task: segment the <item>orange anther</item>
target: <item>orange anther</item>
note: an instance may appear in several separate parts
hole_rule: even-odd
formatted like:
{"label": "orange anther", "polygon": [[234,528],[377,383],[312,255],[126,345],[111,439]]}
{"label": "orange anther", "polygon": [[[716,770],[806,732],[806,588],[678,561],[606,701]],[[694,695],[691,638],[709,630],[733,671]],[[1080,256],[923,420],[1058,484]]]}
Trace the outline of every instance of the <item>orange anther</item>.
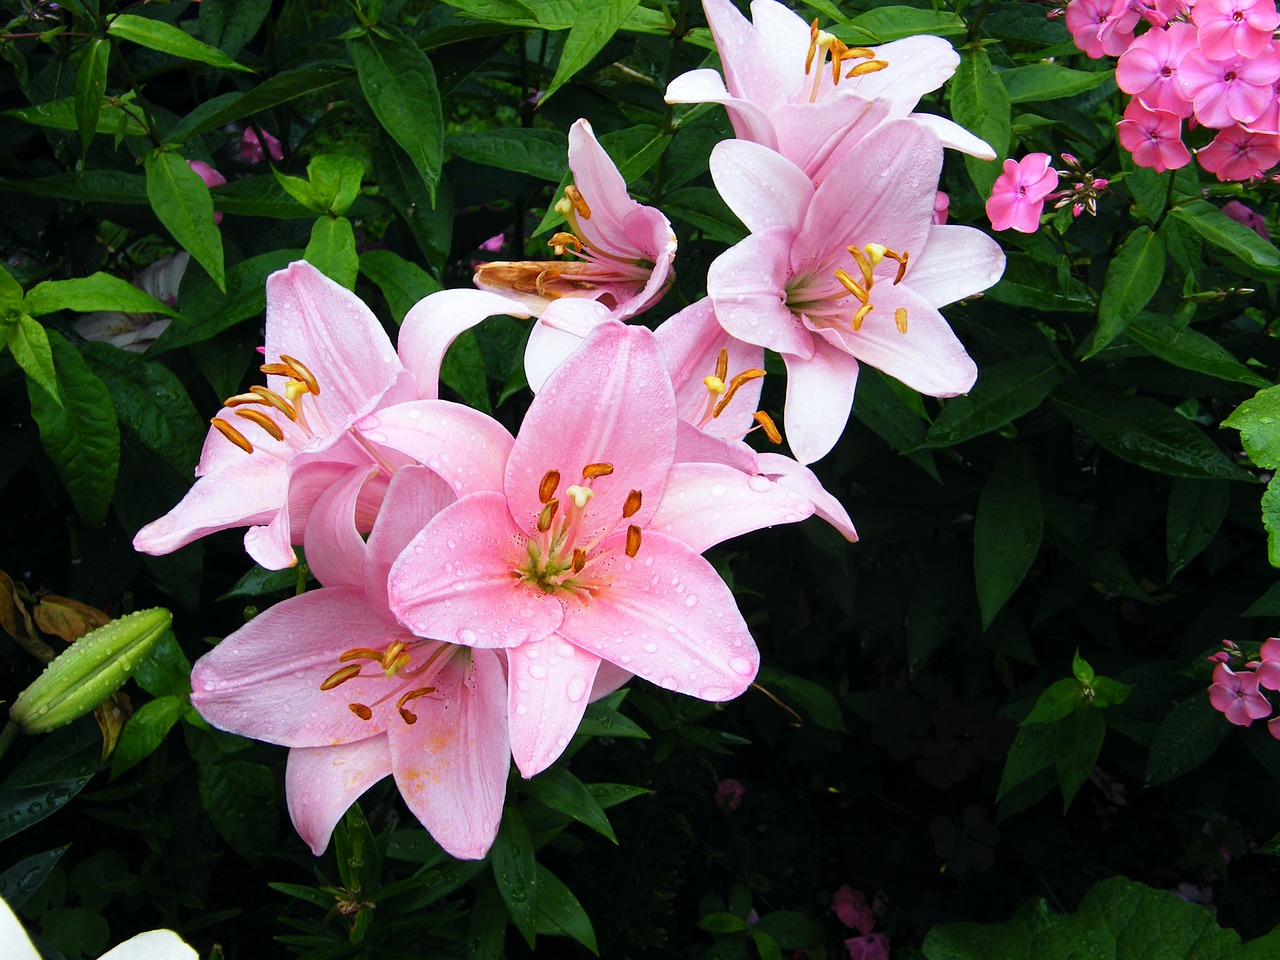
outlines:
{"label": "orange anther", "polygon": [[630,559],[636,556],[641,545],[642,535],[641,529],[638,526],[632,525],[628,527],[626,536],[625,553]]}
{"label": "orange anther", "polygon": [[867,303],[869,299],[868,291],[853,279],[847,272],[842,269],[835,269],[835,277],[848,292],[853,295],[863,304]]}
{"label": "orange anther", "polygon": [[854,332],[859,330],[865,318],[873,310],[873,305],[869,303],[862,305],[854,315],[851,321],[851,327]]}
{"label": "orange anther", "polygon": [[295,358],[282,354],[280,358],[290,369],[292,377],[306,384],[310,393],[318,396],[320,392],[320,387],[315,377],[305,365]]}
{"label": "orange anther", "polygon": [[539,515],[537,523],[538,532],[544,533],[549,530],[558,508],[558,499],[552,499],[544,506]]}
{"label": "orange anther", "polygon": [[582,475],[584,480],[591,480],[600,477],[611,475],[615,469],[611,463],[590,463],[583,468]]}
{"label": "orange anther", "polygon": [[251,443],[227,421],[215,417],[210,421],[213,427],[231,442],[246,452],[252,454],[254,451]]}
{"label": "orange anther", "polygon": [[905,307],[900,307],[895,310],[895,323],[900,334],[906,334],[908,327],[908,313]]}
{"label": "orange anther", "polygon": [[585,566],[587,559],[587,555],[585,550],[581,548],[575,548],[573,552],[572,567],[575,574],[580,573]]}
{"label": "orange anther", "polygon": [[296,421],[297,414],[292,405],[277,393],[265,387],[256,385],[249,388],[252,394],[260,398],[260,402],[264,402],[271,405],[282,413],[291,421]]}
{"label": "orange anther", "polygon": [[623,518],[629,518],[635,514],[640,508],[642,504],[642,493],[638,490],[631,490],[624,503],[622,514]]}
{"label": "orange anther", "polygon": [[354,648],[343,653],[338,658],[339,662],[348,662],[358,659],[365,659],[381,661],[383,655],[382,651],[375,650],[367,648]]}
{"label": "orange anther", "polygon": [[349,703],[348,708],[358,717],[364,721],[370,720],[372,716],[372,711],[368,706],[358,703]]}
{"label": "orange anther", "polygon": [[560,473],[556,470],[550,470],[545,474],[540,483],[539,488],[539,501],[545,504],[550,502],[554,496],[560,480]]}
{"label": "orange anther", "polygon": [[858,77],[881,71],[885,69],[889,66],[888,62],[876,59],[863,61],[852,68],[845,76],[847,78]]}
{"label": "orange anther", "polygon": [[358,665],[349,665],[338,670],[321,683],[320,688],[323,692],[336,687],[350,679],[360,675],[361,667]]}
{"label": "orange anther", "polygon": [[767,438],[774,444],[781,444],[782,438],[780,433],[771,417],[763,411],[758,411],[752,416],[763,430]]}
{"label": "orange anther", "polygon": [[713,417],[718,417],[731,401],[739,388],[746,383],[752,380],[764,377],[767,373],[763,369],[753,368],[741,372],[732,378],[724,395],[717,404],[713,411]]}
{"label": "orange anther", "polygon": [[574,184],[570,184],[565,187],[565,195],[573,205],[575,212],[584,219],[590,220],[591,214],[591,210],[581,193]]}
{"label": "orange anther", "polygon": [[256,424],[278,441],[282,441],[284,437],[283,431],[269,416],[255,409],[236,409],[235,414]]}

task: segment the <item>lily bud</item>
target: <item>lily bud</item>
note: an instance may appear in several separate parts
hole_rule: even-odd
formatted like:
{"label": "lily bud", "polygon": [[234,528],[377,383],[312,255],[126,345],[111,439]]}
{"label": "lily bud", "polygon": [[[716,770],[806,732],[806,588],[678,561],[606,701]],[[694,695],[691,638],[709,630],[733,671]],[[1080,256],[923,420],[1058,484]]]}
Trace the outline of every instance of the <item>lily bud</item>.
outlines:
{"label": "lily bud", "polygon": [[10,711],[10,721],[27,734],[44,733],[62,726],[89,712],[118,689],[129,678],[150,649],[169,627],[173,616],[168,609],[153,608],[136,612],[109,622],[85,635],[56,657],[33,683],[17,697]]}

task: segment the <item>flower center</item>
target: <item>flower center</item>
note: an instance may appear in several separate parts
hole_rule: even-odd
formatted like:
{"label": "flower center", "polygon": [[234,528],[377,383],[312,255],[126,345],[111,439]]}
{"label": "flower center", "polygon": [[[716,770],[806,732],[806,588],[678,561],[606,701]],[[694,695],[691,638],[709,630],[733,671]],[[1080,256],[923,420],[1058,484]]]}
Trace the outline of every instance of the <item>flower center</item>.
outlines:
{"label": "flower center", "polygon": [[[811,24],[811,38],[805,61],[805,76],[813,72],[814,78],[809,97],[810,102],[816,102],[820,85],[820,80],[828,56],[831,61],[833,87],[838,84],[842,78],[847,79],[881,71],[889,66],[887,61],[876,58],[876,50],[864,47],[849,47],[833,35],[820,29],[816,17]],[[842,65],[845,60],[860,60],[846,72],[842,74]],[[813,69],[816,60],[817,70]]]}
{"label": "flower center", "polygon": [[[897,265],[890,285],[896,285],[902,281],[907,273],[910,256],[909,251],[898,252],[878,243],[869,243],[860,248],[852,245],[846,248],[853,259],[858,272],[857,277],[842,268],[836,268],[833,275],[839,285],[817,290],[805,288],[805,284],[798,285],[794,291],[788,290],[788,306],[792,309],[806,314],[814,323],[842,324],[847,314],[848,295],[852,295],[859,305],[849,320],[852,331],[858,331],[868,315],[874,311],[873,294],[877,279],[876,270],[887,261]],[[905,334],[907,330],[908,314],[904,307],[895,308],[895,322],[899,332]]]}
{"label": "flower center", "polygon": [[[409,707],[412,702],[437,691],[430,682],[454,655],[468,648],[437,641],[410,638],[390,642],[384,649],[354,648],[344,652],[337,659],[343,665],[320,684],[321,691],[329,691],[357,677],[388,682],[389,691],[370,703],[350,702],[347,707],[363,721],[371,720],[375,709],[396,697],[395,708],[404,723],[410,725],[416,722],[417,716]],[[361,672],[366,665],[372,666],[369,673]],[[373,661],[367,665],[359,661]]]}
{"label": "flower center", "polygon": [[[548,594],[563,592],[589,595],[601,585],[597,576],[601,563],[617,551],[613,549],[600,551],[596,548],[624,521],[635,515],[642,505],[642,491],[632,489],[624,501],[621,515],[603,530],[593,534],[584,533],[584,518],[595,495],[595,481],[613,475],[612,463],[588,463],[582,470],[582,484],[569,484],[559,496],[561,473],[554,469],[547,471],[539,485],[539,500],[542,505],[535,522],[535,529],[527,542],[527,559],[512,571],[518,582],[531,584]],[[641,545],[642,533],[639,526],[630,523],[627,528],[624,551],[628,557],[635,557]]]}
{"label": "flower center", "polygon": [[[309,395],[319,396],[321,389],[317,380],[305,364],[293,357],[281,354],[280,362],[264,364],[260,367],[263,374],[285,376],[284,395],[263,386],[253,386],[248,393],[233,395],[225,400],[224,406],[234,409],[235,416],[255,425],[271,439],[295,447],[303,445],[315,436],[315,428],[328,433],[329,427],[318,407],[313,408],[312,416],[316,418],[315,427],[310,423],[302,401]],[[226,439],[251,455],[255,448],[248,438],[229,421],[216,416],[210,422]]]}

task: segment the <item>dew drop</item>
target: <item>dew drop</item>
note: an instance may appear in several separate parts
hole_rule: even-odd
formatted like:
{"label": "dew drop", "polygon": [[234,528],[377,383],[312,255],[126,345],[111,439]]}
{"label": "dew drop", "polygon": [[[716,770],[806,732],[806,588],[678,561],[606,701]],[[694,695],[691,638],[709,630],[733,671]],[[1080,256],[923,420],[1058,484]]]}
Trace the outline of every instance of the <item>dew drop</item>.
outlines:
{"label": "dew drop", "polygon": [[545,679],[547,675],[547,668],[541,664],[530,664],[527,669],[530,676],[539,680]]}
{"label": "dew drop", "polygon": [[685,597],[684,603],[688,607],[692,607],[696,605],[698,601],[698,597],[694,594],[691,593]]}
{"label": "dew drop", "polygon": [[757,475],[749,478],[748,483],[749,488],[756,492],[767,492],[772,486],[771,482],[765,477]]}
{"label": "dew drop", "polygon": [[723,495],[728,491],[724,484],[716,483],[710,489],[711,494],[718,497]]}
{"label": "dew drop", "polygon": [[650,642],[645,644],[643,648],[646,653],[651,654],[656,653],[658,649],[658,644]]}
{"label": "dew drop", "polygon": [[661,677],[660,684],[664,689],[671,690],[676,690],[679,684],[677,679],[672,676],[669,675]]}
{"label": "dew drop", "polygon": [[753,666],[751,662],[744,658],[739,657],[730,660],[729,665],[732,670],[737,673],[744,676],[749,675],[753,672]]}
{"label": "dew drop", "polygon": [[519,703],[516,707],[516,713],[520,715],[524,715],[528,713],[528,708],[527,704],[523,703]]}
{"label": "dew drop", "polygon": [[571,702],[580,702],[586,692],[587,687],[585,679],[580,676],[574,676],[570,681],[566,690],[566,695]]}

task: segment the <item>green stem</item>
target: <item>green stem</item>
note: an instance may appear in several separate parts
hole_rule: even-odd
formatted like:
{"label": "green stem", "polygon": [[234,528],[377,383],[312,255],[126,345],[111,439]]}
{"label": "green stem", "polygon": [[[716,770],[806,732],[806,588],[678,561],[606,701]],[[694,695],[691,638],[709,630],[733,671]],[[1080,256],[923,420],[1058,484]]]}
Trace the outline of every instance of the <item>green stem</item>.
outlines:
{"label": "green stem", "polygon": [[1152,230],[1159,230],[1167,215],[1172,206],[1174,186],[1176,178],[1176,171],[1171,170],[1167,172],[1168,179],[1168,183],[1164,205],[1162,210]]}
{"label": "green stem", "polygon": [[3,757],[9,747],[19,735],[21,731],[17,724],[10,719],[0,731],[0,757]]}
{"label": "green stem", "polygon": [[[667,65],[666,80],[668,85],[674,80],[676,71],[679,67],[680,57],[686,33],[686,0],[680,0],[677,6],[675,26],[673,30],[673,41]],[[651,199],[655,205],[660,203],[664,188],[668,162],[669,151],[665,150],[660,158],[655,176]],[[664,132],[668,135],[674,134],[674,105],[667,103],[664,117]]]}
{"label": "green stem", "polygon": [[971,44],[976,44],[978,39],[978,29],[987,11],[990,0],[981,0],[977,13],[971,21],[969,25],[969,39]]}

